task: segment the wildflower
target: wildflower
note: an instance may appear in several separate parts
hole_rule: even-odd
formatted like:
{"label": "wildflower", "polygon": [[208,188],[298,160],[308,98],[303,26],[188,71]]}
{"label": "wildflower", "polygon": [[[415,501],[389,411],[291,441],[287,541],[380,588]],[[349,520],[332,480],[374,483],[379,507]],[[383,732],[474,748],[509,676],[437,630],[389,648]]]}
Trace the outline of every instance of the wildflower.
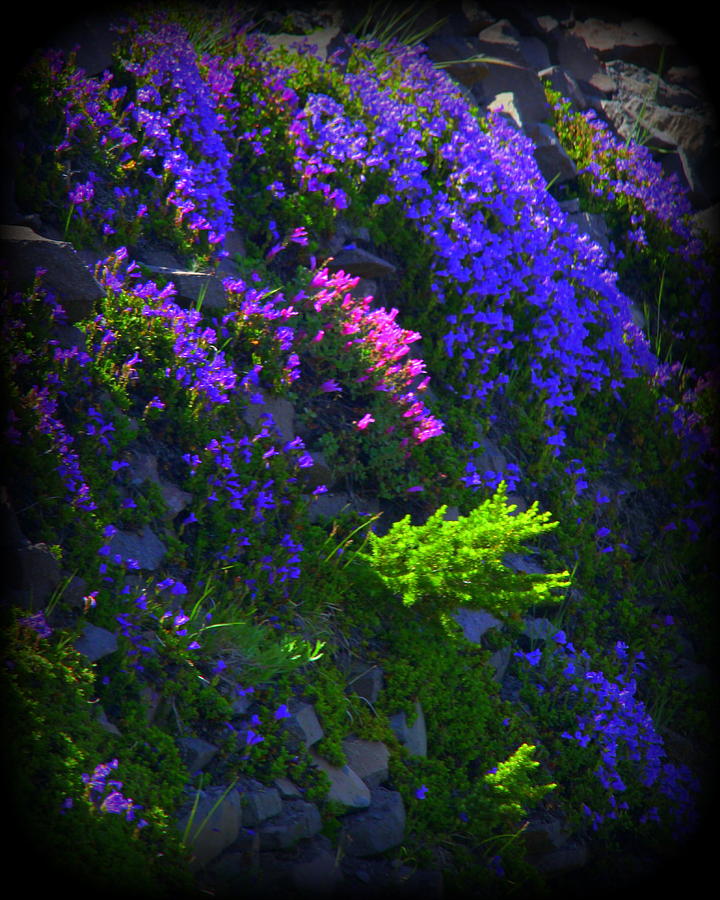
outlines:
{"label": "wildflower", "polygon": [[428,790],[427,785],[423,784],[415,790],[415,795],[417,799],[425,799]]}
{"label": "wildflower", "polygon": [[369,414],[367,414],[355,423],[359,430],[364,430],[371,423],[376,420]]}

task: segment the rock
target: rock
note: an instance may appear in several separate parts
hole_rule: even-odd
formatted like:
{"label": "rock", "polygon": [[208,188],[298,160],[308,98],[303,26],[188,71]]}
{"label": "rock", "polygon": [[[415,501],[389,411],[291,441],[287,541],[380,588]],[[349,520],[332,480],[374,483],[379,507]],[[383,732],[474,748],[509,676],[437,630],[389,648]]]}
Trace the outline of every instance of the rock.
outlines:
{"label": "rock", "polygon": [[80,653],[87,657],[90,662],[94,662],[116,651],[118,646],[115,634],[103,628],[94,625],[85,621],[81,635],[74,642],[74,648]]}
{"label": "rock", "polygon": [[263,850],[285,849],[294,846],[298,841],[312,837],[320,832],[322,825],[320,813],[316,805],[302,800],[288,800],[283,802],[281,813],[273,818],[262,823],[258,830],[260,838],[260,845]]}
{"label": "rock", "polygon": [[484,634],[492,628],[502,628],[503,624],[500,620],[484,610],[478,609],[460,608],[452,614],[452,618],[461,626],[464,635],[466,639],[475,644],[479,644]]}
{"label": "rock", "polygon": [[291,780],[285,777],[279,777],[275,779],[274,783],[278,790],[282,799],[296,799],[301,798],[301,791]]}
{"label": "rock", "polygon": [[307,451],[308,455],[312,458],[313,462],[312,466],[300,470],[299,478],[305,491],[311,491],[321,485],[328,487],[332,485],[335,479],[331,469],[328,465],[324,454],[320,451]]}
{"label": "rock", "polygon": [[494,670],[493,679],[496,683],[501,683],[503,680],[512,656],[511,646],[507,645],[500,648],[492,654],[488,662],[492,669]]}
{"label": "rock", "polygon": [[188,308],[195,308],[199,302],[202,308],[212,310],[221,310],[225,308],[227,299],[222,279],[212,273],[185,271],[157,265],[144,266],[153,274],[162,276],[163,280],[174,283],[177,292],[174,298],[178,305]]}
{"label": "rock", "polygon": [[369,665],[362,661],[355,661],[350,671],[350,677],[348,681],[348,687],[354,692],[372,704],[376,703],[383,686],[383,673],[381,668],[375,664]]}
{"label": "rock", "polygon": [[118,554],[125,560],[131,559],[137,561],[142,569],[149,571],[155,571],[160,565],[168,550],[146,523],[141,534],[120,530],[115,533],[109,542],[111,555]]}
{"label": "rock", "polygon": [[524,620],[524,627],[522,633],[532,641],[547,641],[558,631],[557,627],[547,618],[528,618]]}
{"label": "rock", "polygon": [[508,117],[519,131],[523,131],[523,123],[521,115],[515,100],[515,95],[511,92],[503,92],[496,95],[491,101],[487,103],[487,109],[491,111],[503,114]]}
{"label": "rock", "polygon": [[336,852],[316,839],[317,843],[306,851],[301,862],[293,865],[291,872],[291,879],[293,887],[307,897],[326,896],[333,894],[343,881],[342,871],[339,866]]}
{"label": "rock", "polygon": [[599,214],[584,212],[577,212],[567,215],[568,221],[576,225],[580,231],[586,234],[607,253],[609,252],[609,239],[607,225],[604,216]]}
{"label": "rock", "polygon": [[578,173],[574,162],[562,146],[557,136],[551,127],[544,123],[530,123],[525,132],[535,145],[534,157],[543,176],[548,183],[561,183],[575,179]]}
{"label": "rock", "polygon": [[32,286],[38,267],[47,270],[42,280],[43,288],[54,294],[65,310],[68,322],[73,323],[89,317],[93,312],[94,305],[104,297],[103,289],[84,265],[70,243],[43,238],[30,228],[19,226],[0,226],[0,255],[7,261],[7,288],[10,293],[25,291]]}
{"label": "rock", "polygon": [[190,773],[193,774],[204,769],[207,765],[217,754],[219,749],[217,746],[197,737],[180,737],[177,741],[181,756]]}
{"label": "rock", "polygon": [[15,581],[18,589],[13,592],[18,603],[31,610],[38,610],[44,607],[61,584],[62,576],[60,564],[46,544],[41,543],[17,548],[12,553],[11,569],[15,569]]}
{"label": "rock", "polygon": [[324,732],[314,708],[311,704],[304,703],[291,712],[291,716],[283,721],[284,727],[302,741],[307,749],[324,737]]}
{"label": "rock", "polygon": [[428,55],[436,65],[441,64],[443,69],[447,71],[450,76],[466,87],[471,87],[481,78],[488,74],[488,65],[481,58],[481,50],[475,38],[456,35],[433,34],[426,39],[425,43],[428,49]]}
{"label": "rock", "polygon": [[121,22],[118,14],[103,14],[94,12],[85,14],[82,20],[71,21],[69,25],[53,35],[51,43],[52,48],[62,50],[66,55],[76,49],[75,63],[90,76],[97,76],[111,67],[113,63],[112,52],[118,36],[113,27]]}
{"label": "rock", "polygon": [[620,23],[610,22],[591,17],[575,23],[572,33],[582,39],[586,46],[602,61],[615,60],[623,60],[654,71],[658,70],[662,61],[666,66],[672,63],[676,55],[675,39],[649,20],[634,19]]}
{"label": "rock", "polygon": [[295,411],[292,403],[284,398],[271,396],[260,390],[265,401],[261,404],[254,404],[248,407],[243,413],[243,418],[253,430],[257,430],[257,424],[262,421],[263,427],[268,428],[268,433],[275,434],[284,442],[292,441],[295,437],[294,426],[294,419]]}
{"label": "rock", "polygon": [[309,33],[300,35],[296,34],[275,34],[266,36],[268,43],[272,49],[284,48],[293,51],[293,44],[310,45],[313,49],[310,54],[324,62],[340,34],[340,29],[336,24],[327,27],[315,30]]}
{"label": "rock", "polygon": [[350,768],[372,789],[386,781],[389,775],[388,765],[389,761],[389,750],[384,743],[377,741],[367,741],[351,735],[343,741],[343,749],[346,755]]}
{"label": "rock", "polygon": [[521,121],[525,123],[544,121],[549,117],[550,108],[546,100],[543,87],[534,70],[528,67],[520,41],[520,35],[507,19],[503,19],[479,33],[477,41],[479,52],[489,58],[487,62],[488,73],[471,88],[473,96],[479,104],[487,106],[500,94],[509,93],[514,94],[514,103]]}
{"label": "rock", "polygon": [[538,72],[551,66],[551,60],[547,47],[543,41],[535,36],[525,36],[519,35],[517,39],[518,41],[520,53],[528,68],[532,69]]}
{"label": "rock", "polygon": [[119,736],[121,736],[120,730],[108,719],[104,709],[100,705],[97,708],[97,713],[96,717],[98,722],[103,729],[109,733]]}
{"label": "rock", "polygon": [[584,842],[579,842],[570,843],[559,849],[551,851],[529,861],[540,873],[548,875],[555,875],[576,870],[587,864],[588,858],[588,850]]}
{"label": "rock", "polygon": [[377,855],[399,845],[403,842],[406,816],[401,793],[378,787],[372,791],[369,808],[365,812],[350,814],[344,817],[339,843],[345,853],[352,856],[364,857]]}
{"label": "rock", "polygon": [[341,270],[348,274],[371,279],[384,277],[395,274],[397,270],[395,266],[366,250],[357,248],[345,248],[341,250],[327,263],[327,267],[330,272],[336,272]]}
{"label": "rock", "polygon": [[390,726],[401,744],[403,744],[411,755],[427,757],[427,736],[424,715],[420,702],[416,700],[415,705],[416,714],[412,726],[408,724],[405,712],[401,711],[390,718]]}
{"label": "rock", "polygon": [[278,815],[282,812],[282,801],[279,790],[274,787],[269,787],[250,779],[245,779],[238,784],[242,799],[242,811],[243,826],[255,827],[266,820]]}
{"label": "rock", "polygon": [[330,780],[330,787],[326,798],[350,809],[359,809],[368,807],[370,803],[370,790],[357,773],[346,764],[341,766],[334,766],[315,753],[311,751],[311,756],[316,766],[324,772]]}
{"label": "rock", "polygon": [[549,37],[549,44],[554,61],[559,65],[570,72],[575,79],[582,85],[589,85],[594,93],[602,95],[611,94],[615,89],[615,82],[607,73],[603,64],[588,46],[583,38],[578,34],[565,29],[556,29]]}
{"label": "rock", "polygon": [[350,496],[345,493],[325,493],[312,498],[312,504],[309,509],[308,514],[310,523],[318,522],[321,518],[332,518],[338,515],[345,509],[351,506]]}
{"label": "rock", "polygon": [[502,560],[503,564],[510,568],[517,573],[528,574],[546,574],[544,570],[537,564],[527,557],[511,553],[507,553]]}
{"label": "rock", "polygon": [[543,70],[538,73],[540,79],[549,83],[552,89],[560,93],[561,96],[571,101],[576,110],[581,111],[587,109],[588,105],[586,98],[576,79],[568,72],[560,66],[554,65]]}
{"label": "rock", "polygon": [[[227,847],[233,844],[238,836],[242,822],[240,794],[234,788],[229,791],[222,787],[210,787],[198,792],[197,798],[193,796],[188,808],[179,819],[178,826],[181,834],[187,833],[187,845],[192,852],[191,871],[197,871],[214,859]],[[197,804],[193,812],[193,805],[197,799]]]}
{"label": "rock", "polygon": [[181,489],[176,485],[161,478],[158,473],[157,457],[153,454],[136,451],[129,462],[128,471],[130,484],[138,486],[147,480],[157,485],[168,510],[168,517],[173,518],[192,502],[192,495]]}

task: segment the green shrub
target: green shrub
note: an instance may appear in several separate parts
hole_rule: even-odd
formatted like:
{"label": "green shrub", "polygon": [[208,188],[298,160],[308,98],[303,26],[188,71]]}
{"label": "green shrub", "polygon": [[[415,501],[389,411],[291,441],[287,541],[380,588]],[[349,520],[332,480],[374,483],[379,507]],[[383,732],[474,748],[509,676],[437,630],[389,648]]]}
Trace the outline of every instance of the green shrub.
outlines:
{"label": "green shrub", "polygon": [[409,516],[394,524],[385,537],[369,534],[368,552],[360,554],[392,592],[401,595],[405,606],[417,604],[440,613],[453,611],[460,605],[480,607],[498,616],[518,615],[533,605],[554,600],[552,591],[569,586],[569,573],[516,573],[502,561],[506,554],[525,552],[525,542],[552,530],[558,524],[550,521],[550,512],[540,513],[536,502],[526,512],[513,514],[517,507],[506,503],[506,483],[502,482],[494,496],[466,515],[454,521],[445,521],[447,506],[442,506],[421,526],[411,525]]}

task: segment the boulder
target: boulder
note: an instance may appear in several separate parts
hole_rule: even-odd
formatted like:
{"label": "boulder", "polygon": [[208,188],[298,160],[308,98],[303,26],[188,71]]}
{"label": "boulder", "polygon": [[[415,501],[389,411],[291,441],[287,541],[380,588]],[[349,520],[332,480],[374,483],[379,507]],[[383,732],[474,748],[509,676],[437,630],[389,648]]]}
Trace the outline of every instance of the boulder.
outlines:
{"label": "boulder", "polygon": [[117,651],[117,640],[116,635],[106,629],[96,626],[88,622],[84,622],[81,634],[74,643],[74,648],[80,653],[87,657],[90,662],[94,662],[103,657]]}
{"label": "boulder", "polygon": [[416,715],[409,725],[405,712],[401,711],[390,718],[390,725],[400,743],[404,745],[411,755],[427,757],[427,736],[424,715],[420,701],[415,701],[415,708]]}
{"label": "boulder", "polygon": [[222,279],[213,273],[194,272],[175,269],[169,267],[156,265],[145,265],[151,274],[161,276],[164,281],[173,283],[177,291],[174,299],[177,304],[186,308],[194,308],[200,303],[203,309],[220,310],[225,308],[227,301]]}
{"label": "boulder", "polygon": [[70,243],[52,240],[41,236],[31,229],[23,226],[0,226],[0,255],[6,262],[8,279],[7,288],[10,293],[25,291],[33,285],[38,267],[46,271],[41,281],[44,288],[55,295],[67,314],[67,322],[73,323],[89,317],[93,312],[94,305],[104,297],[103,289],[86,267]]}
{"label": "boulder", "polygon": [[165,546],[146,523],[141,533],[118,530],[111,538],[108,545],[110,549],[111,555],[119,554],[123,560],[131,559],[137,561],[141,569],[149,571],[154,571],[158,569],[167,551]]}
{"label": "boulder", "polygon": [[585,45],[602,61],[615,60],[623,60],[656,71],[662,62],[666,65],[671,64],[677,55],[676,40],[651,21],[637,18],[619,23],[615,23],[591,17],[574,24],[571,33],[582,39]]}
{"label": "boulder", "polygon": [[395,274],[397,270],[395,266],[372,253],[359,247],[347,247],[342,249],[332,258],[327,263],[327,267],[330,272],[344,271],[346,273],[363,278],[372,279],[380,278]]}
{"label": "boulder", "polygon": [[368,807],[370,803],[370,790],[360,777],[349,765],[335,766],[311,751],[311,756],[316,766],[327,775],[330,781],[330,787],[326,798],[350,809],[360,809]]}
{"label": "boulder", "polygon": [[289,718],[283,720],[284,727],[302,741],[307,749],[324,737],[324,732],[313,706],[307,703],[303,703],[293,710]]}
{"label": "boulder", "polygon": [[367,741],[351,735],[343,741],[343,749],[345,753],[350,767],[371,789],[377,787],[388,779],[389,773],[389,751],[386,745],[379,741]]}
{"label": "boulder", "polygon": [[527,135],[535,145],[534,156],[540,170],[547,183],[560,183],[571,181],[577,177],[577,169],[574,162],[563,147],[555,132],[547,123],[529,123],[525,131]]}
{"label": "boulder", "polygon": [[322,825],[320,813],[316,805],[303,800],[283,800],[281,813],[262,823],[257,830],[260,837],[260,846],[262,850],[284,849],[294,846],[301,840],[313,837],[320,832]]}
{"label": "boulder", "polygon": [[425,43],[428,49],[428,55],[436,65],[441,65],[451,77],[466,87],[471,87],[480,79],[487,75],[488,67],[481,57],[481,51],[476,39],[457,35],[433,34],[426,39]]}
{"label": "boulder", "polygon": [[208,742],[198,737],[182,737],[177,739],[177,742],[181,757],[191,775],[204,769],[213,758],[217,755],[219,748],[215,745]]}
{"label": "boulder", "polygon": [[492,628],[502,628],[503,624],[500,620],[484,610],[478,609],[460,608],[452,614],[452,618],[461,626],[464,635],[466,639],[475,644],[479,644],[484,634]]}
{"label": "boulder", "polygon": [[219,786],[199,791],[192,799],[178,821],[178,827],[181,834],[187,833],[187,845],[193,855],[190,864],[191,871],[197,871],[219,855],[237,839],[242,822],[240,793],[234,789],[229,790]]}
{"label": "boulder", "polygon": [[403,842],[406,816],[401,793],[378,787],[372,791],[370,805],[366,811],[345,816],[338,843],[346,854],[359,857],[374,856],[399,845]]}

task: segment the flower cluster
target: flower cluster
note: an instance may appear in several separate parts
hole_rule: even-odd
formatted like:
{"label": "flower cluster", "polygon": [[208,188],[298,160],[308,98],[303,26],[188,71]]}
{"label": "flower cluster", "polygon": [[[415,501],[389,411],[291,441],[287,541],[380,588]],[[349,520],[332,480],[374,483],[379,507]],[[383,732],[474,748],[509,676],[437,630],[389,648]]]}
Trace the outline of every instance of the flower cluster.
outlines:
{"label": "flower cluster", "polygon": [[[606,793],[607,807],[602,813],[584,804],[584,811],[595,831],[605,819],[614,820],[630,806],[622,797],[628,789],[629,776],[637,781],[648,794],[652,789],[667,797],[678,835],[691,832],[696,824],[695,794],[699,786],[688,767],[667,762],[664,744],[644,704],[637,696],[637,677],[645,667],[643,650],[631,655],[626,644],[618,641],[614,648],[615,661],[620,661],[626,671],[613,678],[605,675],[603,671],[590,669],[591,657],[584,649],[578,652],[563,630],[554,635],[553,660],[578,711],[574,728],[563,732],[561,736],[599,759],[593,772]],[[536,668],[543,659],[542,651],[537,649],[529,652],[518,651],[514,654]],[[642,812],[642,821],[660,820],[657,807],[653,806]]]}
{"label": "flower cluster", "polygon": [[[129,798],[125,797],[121,792],[123,785],[121,781],[109,780],[109,777],[119,764],[117,759],[110,760],[110,762],[98,765],[91,774],[83,774],[82,779],[86,787],[88,798],[100,812],[124,815],[127,822],[135,822],[137,813],[142,807]],[[140,829],[146,827],[148,823],[143,818],[136,821],[136,827]]]}

